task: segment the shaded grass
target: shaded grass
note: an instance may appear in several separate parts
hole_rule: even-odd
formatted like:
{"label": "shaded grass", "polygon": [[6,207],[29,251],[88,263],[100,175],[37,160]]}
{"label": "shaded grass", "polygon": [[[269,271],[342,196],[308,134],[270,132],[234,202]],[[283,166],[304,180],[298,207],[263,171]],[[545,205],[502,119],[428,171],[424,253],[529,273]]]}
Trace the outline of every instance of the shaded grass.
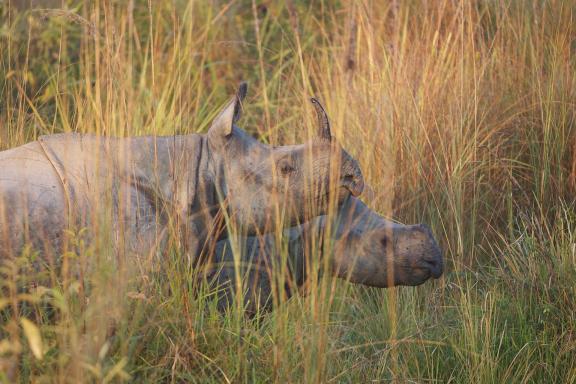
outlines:
{"label": "shaded grass", "polygon": [[[48,133],[72,131],[117,135],[204,133],[215,113],[240,79],[252,85],[243,126],[262,140],[273,144],[302,141],[312,133],[308,97],[318,95],[327,107],[338,140],[359,160],[370,186],[363,199],[377,211],[405,222],[429,223],[445,251],[448,269],[443,279],[415,288],[375,290],[322,278],[312,282],[309,296],[294,297],[271,314],[247,320],[238,308],[221,317],[215,310],[214,293],[194,285],[195,277],[176,248],[161,267],[146,264],[136,271],[119,269],[105,239],[91,246],[79,241],[70,263],[90,259],[94,269],[81,282],[72,271],[49,270],[50,289],[22,290],[37,279],[32,250],[2,264],[0,365],[6,381],[9,374],[22,382],[132,381],[137,382],[388,382],[576,382],[575,288],[574,143],[576,81],[574,1],[535,2],[354,2],[346,6],[327,1],[246,2],[231,2],[69,2],[63,11],[28,10],[0,4],[0,148],[9,148]],[[32,355],[19,318],[27,317],[40,327],[44,354],[42,361]]]}

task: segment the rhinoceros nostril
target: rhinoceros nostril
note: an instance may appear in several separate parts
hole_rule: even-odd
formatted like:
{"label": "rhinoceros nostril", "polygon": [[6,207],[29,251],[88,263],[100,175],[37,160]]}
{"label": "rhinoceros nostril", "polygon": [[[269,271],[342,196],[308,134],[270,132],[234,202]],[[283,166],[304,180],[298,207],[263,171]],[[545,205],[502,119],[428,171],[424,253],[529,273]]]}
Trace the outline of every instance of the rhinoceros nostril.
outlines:
{"label": "rhinoceros nostril", "polygon": [[437,278],[441,276],[443,271],[442,258],[438,255],[429,255],[431,256],[427,256],[422,259],[423,262],[430,271],[432,277]]}
{"label": "rhinoceros nostril", "polygon": [[427,265],[432,266],[430,267],[434,267],[439,263],[436,260],[428,258],[424,258],[423,262]]}

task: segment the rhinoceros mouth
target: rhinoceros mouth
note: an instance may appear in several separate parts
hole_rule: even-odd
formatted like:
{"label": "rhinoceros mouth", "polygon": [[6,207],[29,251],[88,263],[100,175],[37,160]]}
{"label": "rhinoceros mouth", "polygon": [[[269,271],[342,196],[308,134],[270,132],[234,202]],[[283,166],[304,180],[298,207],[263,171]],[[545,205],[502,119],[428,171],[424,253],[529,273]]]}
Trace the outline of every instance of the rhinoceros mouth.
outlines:
{"label": "rhinoceros mouth", "polygon": [[397,278],[394,285],[416,286],[420,285],[431,279],[438,279],[442,274],[442,272],[430,267],[422,265],[418,265],[414,266],[410,266],[396,267],[402,272]]}
{"label": "rhinoceros mouth", "polygon": [[352,196],[351,191],[347,188],[343,186],[339,186],[319,194],[317,202],[316,201],[318,207],[322,207],[321,211],[323,215],[330,203],[335,201],[340,207],[348,198]]}

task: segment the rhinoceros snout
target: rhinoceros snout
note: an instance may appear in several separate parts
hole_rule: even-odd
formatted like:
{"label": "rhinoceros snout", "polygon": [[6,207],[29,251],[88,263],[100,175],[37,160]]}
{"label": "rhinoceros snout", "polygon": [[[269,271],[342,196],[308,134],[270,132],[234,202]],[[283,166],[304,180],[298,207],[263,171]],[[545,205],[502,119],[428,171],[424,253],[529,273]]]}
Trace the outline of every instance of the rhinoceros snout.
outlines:
{"label": "rhinoceros snout", "polygon": [[364,188],[364,180],[362,175],[359,170],[358,172],[353,172],[344,176],[342,182],[343,185],[350,191],[353,196],[357,197],[363,192]]}
{"label": "rhinoceros snout", "polygon": [[414,225],[414,230],[422,233],[424,238],[421,251],[422,252],[419,259],[420,266],[426,268],[430,271],[430,276],[436,279],[440,277],[443,273],[443,259],[442,252],[432,233],[432,232],[428,226],[423,224]]}
{"label": "rhinoceros snout", "polygon": [[340,181],[342,186],[349,190],[351,194],[355,197],[359,196],[363,192],[365,184],[364,179],[359,165],[354,159],[348,158],[343,167],[343,173]]}
{"label": "rhinoceros snout", "polygon": [[430,272],[431,277],[436,279],[440,277],[443,273],[443,263],[441,251],[440,252],[439,247],[437,251],[433,251],[428,254],[422,258],[421,262]]}

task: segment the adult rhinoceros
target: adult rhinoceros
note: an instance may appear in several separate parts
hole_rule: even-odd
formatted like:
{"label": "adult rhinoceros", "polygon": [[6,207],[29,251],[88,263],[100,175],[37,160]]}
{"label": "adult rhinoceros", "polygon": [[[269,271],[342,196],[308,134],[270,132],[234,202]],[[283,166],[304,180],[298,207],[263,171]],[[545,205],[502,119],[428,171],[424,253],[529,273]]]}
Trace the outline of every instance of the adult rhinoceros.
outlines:
{"label": "adult rhinoceros", "polygon": [[[227,236],[221,225],[225,221],[233,221],[246,234],[260,233],[302,222],[326,210],[329,194],[341,202],[351,194],[356,196],[363,191],[363,179],[358,164],[332,138],[327,117],[319,102],[312,99],[318,115],[319,125],[317,137],[305,144],[273,147],[259,142],[235,125],[239,118],[247,88],[243,83],[237,93],[226,105],[215,119],[206,135],[192,134],[183,136],[118,138],[76,134],[62,134],[43,136],[36,141],[0,153],[0,255],[17,252],[27,243],[56,255],[66,246],[67,228],[87,228],[110,234],[116,246],[129,251],[151,252],[167,238],[166,233],[178,234],[177,239],[192,260],[196,260],[209,239],[216,240]],[[106,220],[100,216],[105,207],[113,214]]]}
{"label": "adult rhinoceros", "polygon": [[[351,197],[340,208],[338,214],[331,217],[326,215],[320,216],[302,225],[287,229],[281,238],[271,234],[259,237],[238,238],[234,248],[229,239],[218,241],[211,264],[206,264],[208,280],[219,289],[219,309],[225,309],[233,299],[238,287],[242,288],[245,308],[248,313],[269,309],[272,302],[272,292],[283,278],[286,283],[281,289],[289,296],[305,283],[310,270],[320,266],[327,267],[329,273],[354,283],[384,288],[401,285],[415,286],[423,283],[430,278],[439,278],[443,271],[442,253],[429,228],[424,225],[402,225],[388,221],[369,208],[358,199]],[[318,256],[325,259],[315,265],[312,260]],[[242,283],[237,287],[238,275],[242,278]]]}

